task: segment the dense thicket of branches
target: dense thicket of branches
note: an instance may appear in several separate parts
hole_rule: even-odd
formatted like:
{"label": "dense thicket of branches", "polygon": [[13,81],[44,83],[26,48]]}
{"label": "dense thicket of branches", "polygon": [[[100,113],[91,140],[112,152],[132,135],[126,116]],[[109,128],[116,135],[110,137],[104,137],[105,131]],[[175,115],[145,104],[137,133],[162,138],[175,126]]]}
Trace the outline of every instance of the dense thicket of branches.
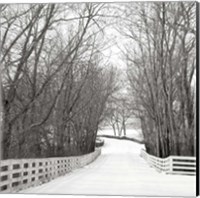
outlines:
{"label": "dense thicket of branches", "polygon": [[195,8],[196,6],[194,2],[159,2],[155,3],[143,3],[133,4],[126,7],[125,12],[127,19],[123,24],[123,34],[131,41],[131,45],[127,45],[126,57],[128,68],[128,75],[130,83],[130,91],[133,97],[132,107],[136,115],[140,118],[146,147],[148,153],[161,157],[165,157],[171,155],[194,155],[194,138],[195,134],[194,129],[194,91],[192,85],[192,77],[193,79],[196,63],[195,44]]}
{"label": "dense thicket of branches", "polygon": [[101,49],[104,45],[103,30],[106,24],[100,17],[104,12],[104,4],[93,4],[86,3],[82,4],[51,4],[9,5],[1,6],[1,46],[2,88],[1,93],[3,104],[3,137],[2,141],[3,155],[3,159],[12,158],[25,158],[59,156],[78,155],[94,151],[96,135],[98,127],[107,99],[114,89],[115,71],[110,67],[106,68],[106,63],[101,58]]}

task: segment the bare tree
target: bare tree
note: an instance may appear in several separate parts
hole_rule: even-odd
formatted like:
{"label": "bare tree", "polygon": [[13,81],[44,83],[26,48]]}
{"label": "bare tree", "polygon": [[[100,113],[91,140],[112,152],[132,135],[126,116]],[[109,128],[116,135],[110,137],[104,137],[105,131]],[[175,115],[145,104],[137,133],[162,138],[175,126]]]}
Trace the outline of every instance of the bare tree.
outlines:
{"label": "bare tree", "polygon": [[126,124],[129,118],[133,115],[132,110],[129,99],[128,98],[122,91],[118,90],[118,93],[121,95],[116,96],[112,96],[109,100],[107,106],[107,111],[106,118],[109,125],[111,125],[112,128],[115,136],[122,136],[122,133],[125,137],[126,135]]}

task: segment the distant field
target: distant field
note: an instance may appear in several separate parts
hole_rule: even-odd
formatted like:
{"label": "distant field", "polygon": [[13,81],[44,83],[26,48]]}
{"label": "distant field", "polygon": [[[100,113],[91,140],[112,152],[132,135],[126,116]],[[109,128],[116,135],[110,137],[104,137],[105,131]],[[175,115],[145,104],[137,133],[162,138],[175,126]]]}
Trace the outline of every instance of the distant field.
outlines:
{"label": "distant field", "polygon": [[[125,136],[133,138],[140,140],[143,140],[143,136],[141,130],[142,129],[136,129],[138,130],[134,129],[130,129],[130,128],[126,130],[126,134],[128,134]],[[104,128],[106,127],[103,128],[98,131],[99,136],[100,135],[114,135],[113,129],[112,129],[108,127]]]}

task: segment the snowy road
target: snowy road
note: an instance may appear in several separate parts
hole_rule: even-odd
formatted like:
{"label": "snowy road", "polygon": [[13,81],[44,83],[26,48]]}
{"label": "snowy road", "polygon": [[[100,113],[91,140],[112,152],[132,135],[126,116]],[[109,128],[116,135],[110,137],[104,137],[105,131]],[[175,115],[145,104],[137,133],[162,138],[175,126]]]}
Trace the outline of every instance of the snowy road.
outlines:
{"label": "snowy road", "polygon": [[51,181],[51,182],[19,192],[22,193],[54,194],[98,195],[123,195],[160,196],[195,196],[195,176],[182,176],[168,175],[157,173],[154,169],[149,167],[147,163],[139,156],[142,145],[124,140],[105,139],[105,144],[102,150],[102,155],[93,163],[83,168],[75,170],[72,172]]}

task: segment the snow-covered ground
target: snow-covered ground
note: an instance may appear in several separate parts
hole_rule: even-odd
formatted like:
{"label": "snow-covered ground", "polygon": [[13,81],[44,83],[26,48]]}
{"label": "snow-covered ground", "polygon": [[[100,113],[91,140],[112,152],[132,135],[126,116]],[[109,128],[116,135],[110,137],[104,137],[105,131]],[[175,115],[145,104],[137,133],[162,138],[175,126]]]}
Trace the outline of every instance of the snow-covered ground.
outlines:
{"label": "snow-covered ground", "polygon": [[74,171],[40,186],[35,187],[19,192],[22,193],[55,194],[88,195],[127,195],[138,196],[136,195],[145,196],[195,196],[195,176],[189,176],[167,175],[159,173],[148,165],[140,156],[140,150],[144,146],[130,141],[105,138],[104,137],[105,143],[102,149],[102,155],[97,160],[85,167]]}

